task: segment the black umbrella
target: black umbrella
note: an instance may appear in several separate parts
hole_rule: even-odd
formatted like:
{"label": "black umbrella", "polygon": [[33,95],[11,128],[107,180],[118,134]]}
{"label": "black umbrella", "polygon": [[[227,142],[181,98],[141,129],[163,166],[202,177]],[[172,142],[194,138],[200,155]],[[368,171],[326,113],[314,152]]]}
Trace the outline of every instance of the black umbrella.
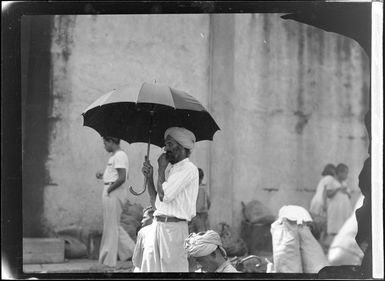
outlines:
{"label": "black umbrella", "polygon": [[315,2],[310,6],[305,8],[299,9],[292,13],[281,16],[281,18],[286,19],[293,20],[319,28],[329,32],[334,32],[348,37],[358,42],[370,58],[371,52],[371,3],[333,2],[334,3]]}
{"label": "black umbrella", "polygon": [[[147,159],[149,156],[150,148],[150,144],[162,147],[164,146],[164,133],[170,127],[183,127],[193,132],[196,137],[196,141],[208,140],[212,140],[215,133],[219,128],[215,121],[201,103],[190,95],[182,91],[170,87],[154,84],[144,83],[141,88],[137,97],[127,87],[114,90],[102,96],[87,108],[83,113],[84,121],[83,125],[93,128],[102,136],[109,136],[119,138],[129,143],[144,142],[148,144],[147,151]],[[146,190],[147,181],[142,192],[137,193],[130,187],[131,192],[136,195],[140,195]]]}

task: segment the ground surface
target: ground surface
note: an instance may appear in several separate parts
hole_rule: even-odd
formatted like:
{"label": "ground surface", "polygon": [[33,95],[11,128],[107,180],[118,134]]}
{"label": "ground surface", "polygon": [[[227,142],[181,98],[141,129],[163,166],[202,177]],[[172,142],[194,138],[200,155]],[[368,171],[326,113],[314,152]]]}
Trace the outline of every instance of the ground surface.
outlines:
{"label": "ground surface", "polygon": [[133,266],[131,261],[127,261],[123,262],[118,261],[116,268],[110,268],[99,264],[97,260],[81,259],[83,260],[67,260],[63,263],[47,264],[23,264],[23,272],[26,273],[78,273],[111,272],[133,272]]}

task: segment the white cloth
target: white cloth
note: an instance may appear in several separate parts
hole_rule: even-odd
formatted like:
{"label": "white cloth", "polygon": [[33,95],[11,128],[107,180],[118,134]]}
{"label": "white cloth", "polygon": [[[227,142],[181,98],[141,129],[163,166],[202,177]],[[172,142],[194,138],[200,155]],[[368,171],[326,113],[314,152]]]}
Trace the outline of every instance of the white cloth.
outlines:
{"label": "white cloth", "polygon": [[196,215],[196,203],[199,187],[199,176],[197,167],[187,158],[173,165],[169,164],[165,171],[166,180],[162,185],[164,192],[163,203],[157,194],[155,203],[156,211],[154,212],[154,216],[161,215],[176,217],[181,219],[185,219],[189,221]]}
{"label": "white cloth", "polygon": [[318,184],[315,194],[311,201],[310,206],[310,210],[309,208],[310,213],[321,216],[326,216],[326,189],[327,185],[331,183],[334,179],[334,177],[329,175],[327,175],[322,178]]}
{"label": "white cloth", "polygon": [[[337,234],[347,219],[351,216],[353,209],[348,195],[340,190],[335,193],[333,197],[327,199],[327,234]],[[334,180],[327,185],[327,190],[334,190],[343,186],[345,186],[345,183],[342,184],[336,180]]]}
{"label": "white cloth", "polygon": [[298,230],[300,241],[300,250],[302,262],[303,270],[304,273],[317,273],[323,268],[330,265],[329,264],[328,260],[320,244],[315,238],[311,232],[309,227],[306,225],[298,226]]}
{"label": "white cloth", "polygon": [[136,272],[150,272],[155,267],[154,246],[155,225],[151,224],[140,229],[137,236],[137,240],[134,252],[132,259],[133,265],[137,268]]}
{"label": "white cloth", "polygon": [[283,206],[279,211],[278,217],[281,218],[287,218],[288,220],[296,222],[298,224],[302,224],[306,222],[312,222],[312,219],[308,211],[304,208],[300,206],[290,205],[286,205],[288,206]]}
{"label": "white cloth", "polygon": [[299,242],[299,235],[297,229],[297,224],[293,223],[285,222],[285,219],[277,219],[271,226],[272,243],[273,253],[273,272],[282,273],[302,273],[303,271]]}
{"label": "white cloth", "polygon": [[355,214],[355,210],[356,210],[362,206],[364,197],[365,196],[361,195],[356,204],[353,212],[350,217],[345,223],[342,227],[339,232],[334,239],[329,249],[328,254],[328,259],[331,265],[335,266],[346,265],[361,265],[364,254],[361,249],[358,245],[355,239],[358,230],[358,226]]}
{"label": "white cloth", "polygon": [[271,225],[271,229],[273,249],[273,272],[280,273],[317,273],[319,270],[328,265],[327,259],[320,245],[311,233],[309,227],[304,224],[298,224],[294,221],[290,221],[285,218],[279,218]]}
{"label": "white cloth", "polygon": [[127,199],[128,193],[128,188],[124,186],[120,186],[108,195],[107,190],[109,186],[105,184],[102,197],[103,209],[103,229],[102,238],[100,246],[99,258],[99,262],[107,266],[115,267],[117,263],[117,256],[121,260],[126,260],[132,256],[136,244],[120,224],[120,219],[123,207]]}
{"label": "white cloth", "polygon": [[201,257],[206,256],[210,254],[215,251],[219,246],[223,254],[226,253],[222,246],[222,242],[220,237],[218,233],[212,230],[209,230],[202,234],[191,233],[185,241],[185,249],[188,255],[192,257]]}
{"label": "white cloth", "polygon": [[105,170],[103,176],[103,180],[106,184],[107,183],[113,182],[117,180],[119,176],[117,170],[115,169],[120,168],[126,169],[126,179],[128,179],[128,175],[129,163],[128,158],[125,152],[121,150],[117,150],[109,159]]}
{"label": "white cloth", "polygon": [[178,127],[172,127],[167,129],[164,135],[165,140],[168,135],[170,136],[181,145],[186,148],[191,150],[194,146],[194,144],[196,140],[195,135],[190,131],[184,128]]}

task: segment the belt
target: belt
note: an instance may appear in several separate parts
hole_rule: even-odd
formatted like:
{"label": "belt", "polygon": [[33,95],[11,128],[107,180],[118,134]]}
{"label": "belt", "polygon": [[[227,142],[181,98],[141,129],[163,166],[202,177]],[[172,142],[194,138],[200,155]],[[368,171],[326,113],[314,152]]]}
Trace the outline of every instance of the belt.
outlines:
{"label": "belt", "polygon": [[186,221],[186,219],[180,219],[176,217],[162,216],[155,216],[155,218],[157,221],[164,222],[177,222]]}
{"label": "belt", "polygon": [[114,182],[107,182],[109,183],[104,183],[104,185],[110,185]]}

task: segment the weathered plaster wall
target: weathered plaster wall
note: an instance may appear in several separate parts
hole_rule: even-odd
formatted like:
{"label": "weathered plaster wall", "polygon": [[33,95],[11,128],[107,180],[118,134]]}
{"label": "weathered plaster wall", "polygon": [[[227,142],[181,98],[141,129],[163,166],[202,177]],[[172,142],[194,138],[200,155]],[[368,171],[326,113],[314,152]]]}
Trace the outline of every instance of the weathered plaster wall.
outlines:
{"label": "weathered plaster wall", "polygon": [[[53,63],[52,67],[54,106],[51,114],[58,117],[56,126],[52,132],[50,150],[50,159],[47,164],[55,185],[46,186],[44,211],[47,227],[52,228],[74,223],[87,227],[101,228],[102,211],[101,206],[102,183],[95,178],[96,171],[104,169],[108,157],[99,134],[90,128],[82,126],[83,120],[81,114],[86,107],[101,95],[117,87],[128,84],[130,90],[138,92],[143,82],[155,82],[182,89],[194,95],[207,107],[208,77],[208,34],[209,16],[203,15],[179,16],[175,15],[139,16],[93,16],[56,16],[55,23],[54,38],[52,48]],[[141,167],[146,150],[146,144],[128,144],[122,141],[122,147],[128,154],[130,162],[130,184],[138,190],[143,187],[143,177],[141,173]],[[207,166],[205,148],[208,144],[198,144],[192,159],[202,159],[196,162],[205,169]],[[129,200],[145,205],[150,204],[147,194],[139,197],[130,196]],[[151,160],[155,164],[161,148],[151,146]]]}
{"label": "weathered plaster wall", "polygon": [[[368,105],[364,97],[369,92],[368,59],[355,41],[294,22],[282,20],[278,14],[232,14],[216,15],[202,15],[56,16],[53,33],[52,58],[53,116],[58,117],[50,141],[50,157],[47,165],[53,184],[45,187],[44,216],[47,227],[52,229],[74,223],[87,227],[101,228],[101,184],[95,177],[95,172],[104,167],[108,155],[104,150],[100,137],[94,130],[82,126],[81,112],[98,97],[116,87],[128,84],[132,91],[138,91],[143,81],[169,85],[187,91],[197,98],[209,109],[222,130],[216,134],[212,143],[206,142],[198,143],[191,159],[206,171],[206,178],[213,204],[210,212],[212,225],[225,221],[238,228],[241,218],[241,201],[260,200],[265,203],[275,212],[284,204],[297,204],[307,207],[325,164],[343,162],[350,166],[349,185],[357,189],[357,178],[367,153],[367,140],[363,119]],[[130,184],[139,189],[144,182],[140,170],[146,150],[146,144],[129,144],[122,143],[130,158]],[[148,205],[148,195],[128,198],[133,202]],[[154,164],[161,149],[151,146],[151,159]]]}
{"label": "weathered plaster wall", "polygon": [[[216,161],[211,164],[217,166],[216,173],[210,176],[221,181],[211,188],[223,189],[227,191],[221,194],[218,190],[218,196],[226,196],[232,191],[231,205],[232,212],[231,216],[223,209],[226,204],[213,200],[212,222],[229,221],[238,227],[242,218],[241,201],[248,202],[254,199],[262,200],[276,214],[281,205],[296,204],[307,208],[318,182],[322,170],[326,163],[346,163],[350,168],[348,184],[357,191],[352,200],[356,200],[358,195],[358,175],[367,156],[368,139],[363,121],[367,108],[368,85],[369,81],[367,57],[356,42],[342,36],[290,21],[281,20],[278,14],[255,14],[253,15],[221,15],[222,23],[217,25],[228,33],[233,32],[233,44],[227,43],[224,52],[233,53],[233,60],[226,57],[233,72],[221,78],[233,84],[211,98],[217,109],[224,114],[219,123],[226,123],[229,129],[222,132],[222,145],[215,149]],[[234,31],[224,25],[234,22]],[[220,158],[231,163],[220,164]],[[230,165],[232,169],[225,169],[226,165]]]}

